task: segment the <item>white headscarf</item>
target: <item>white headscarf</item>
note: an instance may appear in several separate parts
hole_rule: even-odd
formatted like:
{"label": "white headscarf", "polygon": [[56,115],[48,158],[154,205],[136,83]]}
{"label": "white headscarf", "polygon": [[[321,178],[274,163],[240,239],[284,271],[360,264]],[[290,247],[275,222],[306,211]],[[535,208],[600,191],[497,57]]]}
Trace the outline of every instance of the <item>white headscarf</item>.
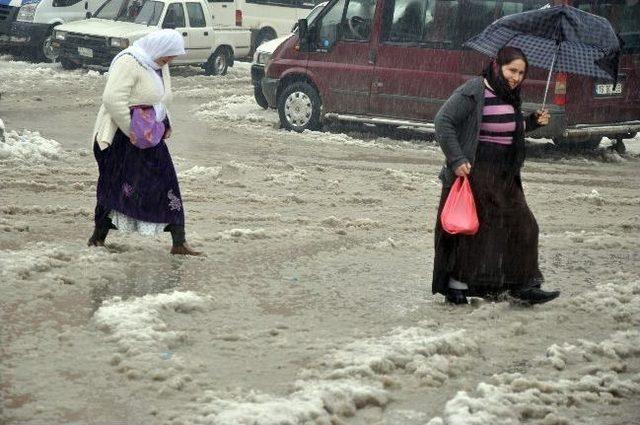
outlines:
{"label": "white headscarf", "polygon": [[[161,76],[156,71],[162,68],[155,61],[160,58],[167,56],[176,56],[185,54],[184,43],[182,35],[177,31],[173,29],[162,29],[151,33],[135,41],[132,46],[122,51],[112,59],[109,71],[120,57],[127,54],[134,56],[150,73],[153,77],[159,91],[164,101],[165,89]],[[166,107],[162,101],[153,105],[156,113],[156,120],[160,123],[166,116]]]}

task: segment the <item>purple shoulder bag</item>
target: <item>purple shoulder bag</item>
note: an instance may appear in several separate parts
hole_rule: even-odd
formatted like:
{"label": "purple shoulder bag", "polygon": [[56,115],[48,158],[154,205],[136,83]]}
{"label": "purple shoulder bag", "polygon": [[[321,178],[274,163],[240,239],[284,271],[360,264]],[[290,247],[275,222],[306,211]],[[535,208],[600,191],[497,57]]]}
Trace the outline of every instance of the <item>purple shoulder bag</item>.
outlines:
{"label": "purple shoulder bag", "polygon": [[146,149],[156,146],[162,139],[165,133],[165,124],[162,122],[157,122],[155,118],[155,111],[153,106],[141,105],[143,106],[133,106],[130,108],[131,112],[131,129],[130,140],[133,145],[141,149]]}

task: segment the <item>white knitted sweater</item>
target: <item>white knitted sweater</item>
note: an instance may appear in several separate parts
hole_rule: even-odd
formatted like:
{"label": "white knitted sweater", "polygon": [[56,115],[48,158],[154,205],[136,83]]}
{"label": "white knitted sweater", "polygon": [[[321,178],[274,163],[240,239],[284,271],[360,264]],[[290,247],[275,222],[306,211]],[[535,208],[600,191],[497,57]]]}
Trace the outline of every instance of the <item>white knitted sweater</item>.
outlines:
{"label": "white knitted sweater", "polygon": [[165,89],[164,98],[159,92],[153,76],[132,55],[124,55],[116,61],[111,70],[102,97],[102,104],[98,113],[93,132],[92,144],[96,140],[101,149],[107,148],[112,142],[118,127],[125,134],[129,136],[131,120],[129,107],[137,105],[152,105],[161,101],[166,105],[171,99],[171,86],[169,68],[167,64],[162,67],[162,77]]}

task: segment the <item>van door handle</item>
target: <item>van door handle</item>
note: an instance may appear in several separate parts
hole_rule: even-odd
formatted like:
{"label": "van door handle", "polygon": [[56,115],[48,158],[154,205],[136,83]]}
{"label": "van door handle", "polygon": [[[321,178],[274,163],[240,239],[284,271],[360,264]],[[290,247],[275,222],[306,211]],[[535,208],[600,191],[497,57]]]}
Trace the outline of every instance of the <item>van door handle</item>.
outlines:
{"label": "van door handle", "polygon": [[377,52],[374,50],[370,50],[369,53],[369,64],[375,64],[377,59]]}
{"label": "van door handle", "polygon": [[204,33],[205,36],[208,36],[209,34],[206,30]]}
{"label": "van door handle", "polygon": [[185,38],[186,36],[187,38],[188,34],[187,32],[183,32],[182,34]]}

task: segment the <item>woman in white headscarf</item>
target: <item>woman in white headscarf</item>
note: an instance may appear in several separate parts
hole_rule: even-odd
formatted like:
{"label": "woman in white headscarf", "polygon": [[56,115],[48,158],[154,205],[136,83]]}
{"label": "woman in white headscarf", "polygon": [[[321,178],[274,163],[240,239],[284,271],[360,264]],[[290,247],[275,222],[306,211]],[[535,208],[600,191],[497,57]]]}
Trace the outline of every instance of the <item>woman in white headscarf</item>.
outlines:
{"label": "woman in white headscarf", "polygon": [[[185,240],[184,213],[177,177],[170,154],[164,140],[170,136],[171,125],[167,109],[171,96],[169,65],[176,57],[185,53],[183,37],[176,30],[166,29],[154,32],[138,40],[130,47],[119,53],[112,61],[93,133],[93,148],[99,170],[94,232],[88,242],[88,246],[103,246],[109,229],[138,232],[147,235],[156,235],[164,231],[170,231],[173,243],[171,254],[192,255],[200,254],[189,247]],[[148,118],[148,123],[139,117]]]}

